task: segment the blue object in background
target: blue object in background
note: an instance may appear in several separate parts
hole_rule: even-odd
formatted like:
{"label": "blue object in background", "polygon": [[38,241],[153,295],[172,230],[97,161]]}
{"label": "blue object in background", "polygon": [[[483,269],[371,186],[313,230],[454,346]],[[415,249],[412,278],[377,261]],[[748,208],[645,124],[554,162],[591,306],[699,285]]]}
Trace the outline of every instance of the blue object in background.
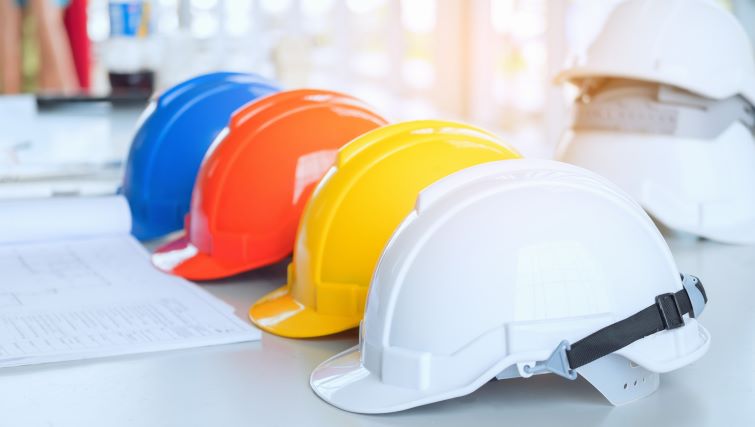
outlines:
{"label": "blue object in background", "polygon": [[146,37],[153,32],[151,9],[150,3],[144,0],[110,0],[109,7],[110,37]]}
{"label": "blue object in background", "polygon": [[139,120],[137,132],[130,148],[122,191],[128,200],[133,218],[132,233],[138,240],[148,240],[160,237],[182,228],[184,219],[189,210],[193,186],[205,152],[228,123],[233,112],[242,106],[256,99],[280,90],[276,85],[255,74],[217,72],[199,76],[183,82],[167,90],[149,105]]}

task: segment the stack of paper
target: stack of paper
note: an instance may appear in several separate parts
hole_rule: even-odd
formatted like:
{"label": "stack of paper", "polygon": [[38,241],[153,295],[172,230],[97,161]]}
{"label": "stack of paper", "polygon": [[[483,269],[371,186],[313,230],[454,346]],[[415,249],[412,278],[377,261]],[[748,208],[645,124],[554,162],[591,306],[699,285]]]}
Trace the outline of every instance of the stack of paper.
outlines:
{"label": "stack of paper", "polygon": [[49,199],[0,203],[0,367],[195,347],[260,339],[259,331],[235,316],[231,307],[187,281],[161,273],[152,267],[147,252],[129,235],[130,221],[128,207],[121,197],[99,198]]}
{"label": "stack of paper", "polygon": [[121,134],[130,136],[130,132],[119,132],[122,127],[130,129],[135,119],[134,112],[122,112],[116,115],[102,104],[72,105],[52,111],[38,111],[35,95],[0,95],[0,188],[0,199],[37,198],[66,195],[99,195],[114,194],[120,182],[122,161],[130,141],[122,138]]}

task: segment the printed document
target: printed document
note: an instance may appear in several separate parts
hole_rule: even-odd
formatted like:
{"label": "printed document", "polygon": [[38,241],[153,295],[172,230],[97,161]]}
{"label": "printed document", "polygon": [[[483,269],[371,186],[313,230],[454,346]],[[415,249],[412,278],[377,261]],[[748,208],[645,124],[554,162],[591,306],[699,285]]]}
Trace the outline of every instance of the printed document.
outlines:
{"label": "printed document", "polygon": [[233,308],[190,282],[161,272],[154,268],[145,249],[129,235],[130,219],[127,203],[120,197],[43,199],[0,203],[0,367],[177,349],[255,340],[260,338],[260,332],[234,314]]}

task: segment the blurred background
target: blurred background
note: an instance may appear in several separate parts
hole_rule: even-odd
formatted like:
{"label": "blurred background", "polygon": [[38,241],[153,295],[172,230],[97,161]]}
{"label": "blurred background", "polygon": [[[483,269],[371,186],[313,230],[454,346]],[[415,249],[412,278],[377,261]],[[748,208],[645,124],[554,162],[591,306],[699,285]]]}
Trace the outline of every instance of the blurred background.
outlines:
{"label": "blurred background", "polygon": [[[26,3],[20,12],[2,8],[3,92],[37,92],[34,103],[27,97],[6,97],[0,108],[0,123],[5,129],[0,143],[0,182],[22,181],[26,178],[107,168],[116,176],[125,156],[136,117],[152,90],[161,90],[196,74],[214,70],[252,71],[276,79],[289,88],[308,86],[340,90],[364,99],[391,120],[431,117],[464,120],[503,135],[529,156],[549,157],[568,118],[569,89],[552,84],[554,74],[588,46],[617,0],[23,0],[2,0],[11,4]],[[751,38],[755,36],[755,0],[719,1],[745,24]],[[67,33],[71,59],[49,58],[49,43],[60,49]],[[56,105],[93,97],[111,105],[61,108]],[[59,67],[62,84],[44,77],[52,68],[50,63]],[[20,65],[13,64],[13,39],[18,35]],[[60,10],[51,14],[33,9],[42,2]],[[25,125],[33,114],[41,115],[44,126]],[[21,71],[16,88],[7,78],[19,67]],[[7,25],[13,14],[19,14],[18,32]],[[39,30],[57,26],[60,32],[52,35]],[[54,163],[58,172],[39,172]],[[139,24],[133,28],[133,14],[140,15]]]}

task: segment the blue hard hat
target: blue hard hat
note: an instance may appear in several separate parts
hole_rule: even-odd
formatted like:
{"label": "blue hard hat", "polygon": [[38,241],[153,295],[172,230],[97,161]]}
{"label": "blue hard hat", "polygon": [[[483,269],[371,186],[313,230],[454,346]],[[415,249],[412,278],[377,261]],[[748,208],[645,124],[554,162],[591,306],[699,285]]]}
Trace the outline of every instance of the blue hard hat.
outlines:
{"label": "blue hard hat", "polygon": [[276,85],[254,74],[223,72],[217,72],[198,76],[183,82],[167,90],[151,102],[139,120],[128,158],[122,191],[128,200],[133,218],[132,234],[140,240],[151,240],[182,228],[185,214],[189,211],[192,189],[203,158],[208,148],[227,124],[232,113],[242,106],[258,98],[280,90]]}

